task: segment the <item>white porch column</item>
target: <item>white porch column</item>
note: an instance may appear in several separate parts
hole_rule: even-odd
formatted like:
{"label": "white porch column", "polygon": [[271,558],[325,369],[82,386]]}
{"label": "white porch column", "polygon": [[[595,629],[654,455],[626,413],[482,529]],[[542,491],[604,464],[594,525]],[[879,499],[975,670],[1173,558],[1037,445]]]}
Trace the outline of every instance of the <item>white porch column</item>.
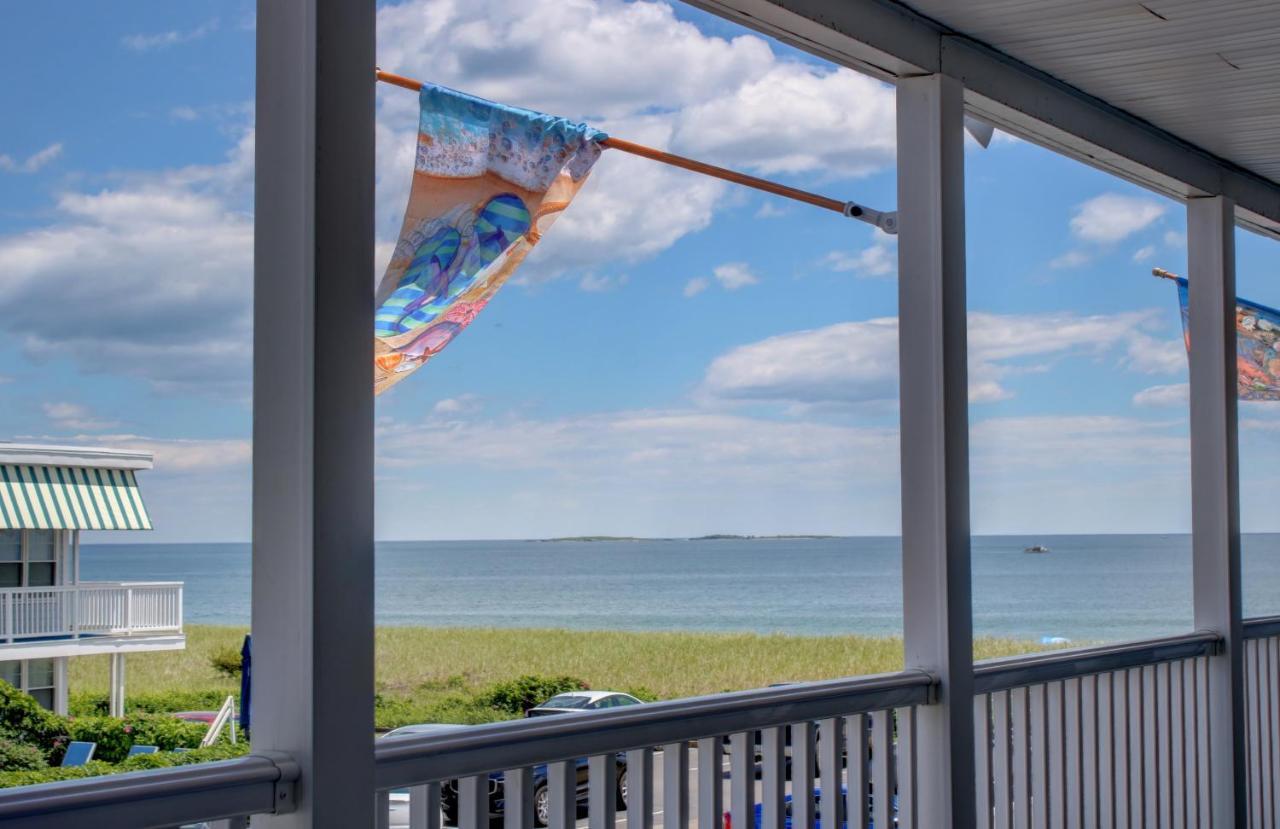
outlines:
{"label": "white porch column", "polygon": [[963,88],[956,79],[935,75],[899,80],[897,88],[899,315],[902,519],[905,667],[928,670],[942,681],[939,703],[919,708],[917,732],[919,827],[972,827],[975,819],[972,634],[968,475],[963,110]]}
{"label": "white porch column", "polygon": [[113,717],[123,717],[125,713],[126,685],[126,655],[122,652],[112,652],[109,658],[109,715]]}
{"label": "white porch column", "polygon": [[69,705],[68,700],[67,669],[68,657],[58,657],[53,659],[54,671],[54,713],[64,716],[68,714]]}
{"label": "white porch column", "polygon": [[1226,642],[1223,654],[1209,658],[1207,717],[1210,743],[1209,757],[1202,759],[1201,779],[1208,781],[1211,803],[1210,823],[1216,827],[1247,826],[1247,779],[1244,742],[1243,649],[1238,482],[1236,322],[1235,317],[1234,202],[1222,197],[1189,199],[1187,211],[1188,221],[1190,364],[1190,402],[1194,624],[1197,629],[1217,632]]}
{"label": "white porch column", "polygon": [[373,761],[373,312],[374,0],[259,0],[257,11],[252,622],[253,626],[253,750],[288,752],[301,767],[295,813],[253,819],[254,827],[371,827],[374,822]]}

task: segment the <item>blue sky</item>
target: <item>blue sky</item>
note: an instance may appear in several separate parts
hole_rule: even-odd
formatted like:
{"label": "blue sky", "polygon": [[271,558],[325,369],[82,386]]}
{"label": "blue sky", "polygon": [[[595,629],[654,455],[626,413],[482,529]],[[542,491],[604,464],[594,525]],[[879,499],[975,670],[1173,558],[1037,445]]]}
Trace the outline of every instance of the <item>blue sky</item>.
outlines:
{"label": "blue sky", "polygon": [[[898,513],[894,242],[863,224],[608,152],[585,190],[505,291],[440,358],[378,400],[378,527],[380,538],[534,537],[565,534],[896,533]],[[145,540],[234,540],[248,537],[253,70],[252,3],[29,4],[9,10],[0,45],[8,85],[0,89],[0,358],[0,438],[152,448],[157,468],[141,478],[158,529]],[[970,142],[967,159],[974,531],[983,532],[1185,531],[1190,524],[1184,363],[1173,287],[1146,275],[1152,265],[1185,271],[1183,207],[1040,148],[1000,135],[986,151]],[[894,207],[893,90],[686,7],[661,3],[413,0],[380,9],[379,64],[507,102],[589,121],[611,133],[887,209]],[[373,281],[390,253],[407,190],[416,124],[414,95],[389,87],[378,92],[378,263],[351,278]],[[1280,413],[1256,404],[1241,407],[1245,529],[1280,530],[1270,505]],[[1275,242],[1238,233],[1241,294],[1280,306]]]}

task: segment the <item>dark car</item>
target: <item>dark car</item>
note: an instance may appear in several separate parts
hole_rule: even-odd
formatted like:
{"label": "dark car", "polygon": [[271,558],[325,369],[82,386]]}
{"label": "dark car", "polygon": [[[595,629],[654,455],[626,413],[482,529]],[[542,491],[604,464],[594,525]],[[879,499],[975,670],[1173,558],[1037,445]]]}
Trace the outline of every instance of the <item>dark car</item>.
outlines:
{"label": "dark car", "polygon": [[[547,765],[534,766],[532,777],[532,802],[535,825],[542,827],[548,826],[550,817],[550,804]],[[501,819],[505,813],[503,772],[491,772],[489,776],[489,817],[491,821]],[[441,785],[441,802],[446,824],[456,826],[458,819],[458,792],[456,780],[450,780]],[[588,802],[588,762],[585,757],[576,761],[576,801],[579,808]],[[617,786],[616,793],[618,809],[625,808],[627,793],[627,770],[625,753],[618,753],[617,758]]]}
{"label": "dark car", "polygon": [[576,712],[606,710],[619,707],[642,704],[641,700],[631,695],[619,692],[583,690],[559,694],[526,712],[527,717]]}
{"label": "dark car", "polygon": [[[820,788],[814,788],[814,829],[823,829],[821,807],[822,794]],[[791,794],[787,794],[784,799],[785,829],[792,829],[793,808],[793,799]],[[757,803],[754,808],[754,826],[750,829],[761,829],[763,824],[763,809],[762,804]],[[895,793],[891,805],[891,819],[893,828],[898,826],[897,797]],[[730,812],[725,811],[724,816],[724,829],[739,829],[733,826]],[[838,829],[848,829],[847,818],[842,817]],[[872,798],[869,794],[868,801],[868,814],[875,808]],[[847,797],[847,789],[841,786],[841,796],[842,800]],[[868,820],[868,829],[875,829],[874,820]]]}
{"label": "dark car", "polygon": [[[532,793],[534,818],[537,826],[548,826],[550,812],[547,765],[540,765],[533,768]],[[505,811],[503,772],[491,772],[488,779],[489,815],[490,821],[501,820]],[[436,734],[468,729],[467,725],[425,723],[401,727],[387,733],[383,739],[391,739],[406,735]],[[447,780],[441,785],[441,804],[446,824],[456,827],[458,820],[458,785],[456,780]],[[617,753],[617,783],[616,795],[619,808],[625,807],[627,792],[627,770],[625,753]],[[585,757],[576,761],[577,802],[579,806],[584,805],[588,797],[588,763]]]}

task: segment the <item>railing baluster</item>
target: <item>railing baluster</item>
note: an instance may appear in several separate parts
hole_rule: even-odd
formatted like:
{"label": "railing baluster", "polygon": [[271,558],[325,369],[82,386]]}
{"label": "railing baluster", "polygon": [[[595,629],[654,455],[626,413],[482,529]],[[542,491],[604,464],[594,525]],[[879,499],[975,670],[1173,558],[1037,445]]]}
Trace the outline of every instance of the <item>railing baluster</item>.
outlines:
{"label": "railing baluster", "polygon": [[[549,800],[548,829],[573,829],[576,823],[577,811],[577,776],[576,761],[560,761],[548,764],[548,779],[547,783]],[[463,825],[460,829],[472,829]]]}
{"label": "railing baluster", "polygon": [[1145,743],[1143,727],[1143,699],[1141,679],[1141,668],[1127,670],[1129,712],[1128,710],[1129,794],[1131,821],[1130,825],[1136,829],[1147,826],[1145,808],[1145,771],[1143,762]]}
{"label": "railing baluster", "polygon": [[1030,757],[1029,761],[1031,826],[1035,829],[1045,829],[1049,826],[1048,813],[1048,751],[1047,736],[1046,691],[1044,684],[1035,684],[1028,689],[1028,721]]}
{"label": "railing baluster", "polygon": [[1027,687],[1013,688],[1009,693],[1010,717],[1012,808],[1012,824],[1015,829],[1028,829],[1030,825],[1030,744],[1028,700]]}
{"label": "railing baluster", "polygon": [[[867,829],[870,821],[869,806],[869,788],[868,767],[870,762],[868,733],[868,721],[865,715],[859,714],[846,718],[847,780],[846,812],[848,829]],[[781,829],[781,827],[767,822],[760,829]],[[766,782],[766,792],[772,791]]]}
{"label": "railing baluster", "polygon": [[975,752],[976,817],[978,829],[990,829],[992,825],[992,732],[990,712],[990,694],[976,694],[974,700]]}
{"label": "railing baluster", "polygon": [[730,738],[730,811],[733,827],[753,828],[755,819],[755,733],[751,731],[734,733]]}
{"label": "railing baluster", "polygon": [[1097,796],[1099,805],[1098,825],[1107,829],[1115,829],[1114,768],[1114,717],[1113,674],[1109,672],[1101,674],[1096,678],[1097,696],[1096,714],[1098,727],[1098,791]]}
{"label": "railing baluster", "polygon": [[688,786],[689,782],[689,766],[687,745],[682,742],[665,745],[662,750],[663,772],[663,829],[688,829],[690,816]]}
{"label": "railing baluster", "polygon": [[[815,815],[813,785],[815,769],[814,723],[808,721],[791,725],[792,757],[791,771],[792,787],[792,829],[813,829]],[[881,744],[875,744],[872,752],[879,752]],[[884,716],[880,713],[872,716]]]}
{"label": "railing baluster", "polygon": [[785,793],[787,753],[786,740],[786,727],[771,727],[762,730],[760,740],[762,760],[761,820],[760,829],[784,829],[787,821],[785,806]]}
{"label": "railing baluster", "polygon": [[441,805],[440,784],[432,782],[424,785],[411,787],[409,791],[409,829],[441,829]]}
{"label": "railing baluster", "polygon": [[1063,683],[1056,681],[1045,684],[1047,751],[1048,825],[1052,827],[1061,827],[1066,825],[1065,784],[1065,745]]}
{"label": "railing baluster", "polygon": [[724,757],[723,740],[720,736],[702,738],[697,741],[698,780],[698,803],[697,812],[699,829],[720,829],[723,825],[723,767]]}
{"label": "railing baluster", "polygon": [[654,813],[654,794],[653,751],[650,747],[627,751],[626,786],[624,806],[627,818],[627,829],[652,829]]}
{"label": "railing baluster", "polygon": [[533,768],[525,767],[516,769],[506,770],[503,775],[503,790],[504,810],[503,821],[504,829],[534,829]]}
{"label": "railing baluster", "polygon": [[1154,666],[1145,666],[1140,669],[1142,681],[1143,720],[1143,741],[1141,747],[1144,771],[1144,826],[1160,826],[1159,804],[1160,796],[1158,731],[1156,683]]}
{"label": "railing baluster", "polygon": [[1084,781],[1081,773],[1082,765],[1081,679],[1076,678],[1065,680],[1062,684],[1063,701],[1064,769],[1066,820],[1065,825],[1071,829],[1082,829],[1084,824],[1082,810]]}
{"label": "railing baluster", "polygon": [[818,742],[821,798],[819,809],[824,826],[840,826],[844,819],[840,793],[841,785],[844,748],[842,725],[840,718],[822,719],[818,725]]}
{"label": "railing baluster", "polygon": [[891,821],[893,794],[895,789],[893,747],[893,723],[889,711],[872,712],[872,786],[873,820],[876,827],[892,827]]}
{"label": "railing baluster", "polygon": [[914,708],[900,708],[895,710],[897,725],[897,741],[894,752],[894,775],[897,781],[898,825],[903,829],[913,829],[917,824],[916,816],[917,812],[916,773],[918,767],[916,749],[916,721]]}
{"label": "railing baluster", "polygon": [[376,829],[390,829],[390,791],[377,791],[375,794],[375,825]]}
{"label": "railing baluster", "polygon": [[1185,760],[1184,726],[1186,719],[1186,710],[1183,700],[1183,662],[1169,664],[1168,682],[1169,694],[1169,720],[1170,728],[1169,737],[1171,806],[1172,810],[1171,823],[1173,829],[1185,829],[1186,824],[1185,791]]}
{"label": "railing baluster", "polygon": [[612,754],[591,756],[588,760],[588,829],[614,829],[617,820],[616,809],[616,792],[618,785],[618,773],[616,755]]}
{"label": "railing baluster", "polygon": [[[489,829],[489,775],[475,775],[461,778],[457,781],[458,789],[458,829]],[[568,829],[568,827],[559,827],[559,829]]]}
{"label": "railing baluster", "polygon": [[992,795],[994,810],[994,826],[998,829],[1010,829],[1012,820],[1010,783],[1011,777],[1009,752],[1010,740],[1009,707],[1009,691],[997,691],[990,695],[992,715],[992,727],[994,736],[992,759]]}
{"label": "railing baluster", "polygon": [[1277,812],[1277,787],[1280,783],[1277,777],[1280,773],[1280,733],[1277,733],[1277,726],[1280,722],[1277,708],[1280,704],[1280,685],[1277,681],[1277,645],[1278,637],[1270,637],[1265,640],[1267,652],[1267,692],[1265,698],[1268,702],[1267,707],[1267,744],[1269,748],[1269,775],[1270,782],[1268,812],[1270,817],[1271,827],[1275,827],[1280,818]]}
{"label": "railing baluster", "polygon": [[1097,676],[1082,677],[1080,682],[1081,700],[1081,723],[1082,731],[1081,754],[1081,776],[1083,792],[1083,824],[1090,827],[1097,827],[1101,822],[1099,794],[1100,782],[1099,744],[1098,689],[1099,680]]}

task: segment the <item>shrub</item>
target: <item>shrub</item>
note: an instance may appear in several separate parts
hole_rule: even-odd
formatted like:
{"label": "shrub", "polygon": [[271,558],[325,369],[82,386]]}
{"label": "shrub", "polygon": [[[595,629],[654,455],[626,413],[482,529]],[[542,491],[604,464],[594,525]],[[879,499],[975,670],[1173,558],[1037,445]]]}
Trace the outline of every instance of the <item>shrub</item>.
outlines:
{"label": "shrub", "polygon": [[215,651],[211,656],[209,662],[216,672],[230,678],[235,678],[240,676],[242,669],[242,656],[239,650],[224,646]]}
{"label": "shrub", "polygon": [[[213,689],[172,691],[131,695],[126,698],[125,713],[161,713],[197,710],[215,710],[220,707],[228,694],[225,690]],[[72,692],[69,699],[69,711],[74,716],[106,716],[109,710],[107,694],[95,692]]]}
{"label": "shrub", "polygon": [[51,761],[61,754],[58,739],[67,733],[67,720],[43,708],[35,699],[4,681],[0,681],[0,733],[11,740],[33,746]]}
{"label": "shrub", "polygon": [[570,691],[587,689],[589,686],[582,680],[569,676],[547,677],[532,675],[525,675],[509,681],[496,683],[486,692],[479,697],[483,705],[511,714],[520,715],[558,694]]}
{"label": "shrub", "polygon": [[47,766],[46,759],[48,751],[16,740],[0,737],[0,771],[18,771],[43,769]]}
{"label": "shrub", "polygon": [[207,729],[205,724],[185,722],[164,714],[134,714],[121,719],[106,717],[84,717],[70,720],[68,732],[72,740],[96,742],[95,759],[114,764],[124,760],[133,745],[155,745],[167,752],[177,747],[194,748],[198,746]]}
{"label": "shrub", "polygon": [[83,766],[63,768],[53,767],[37,770],[0,772],[0,788],[52,782],[116,773],[138,771],[230,759],[247,754],[250,749],[248,742],[243,741],[236,744],[225,743],[181,753],[165,752],[149,755],[139,755],[118,764],[112,764],[96,759]]}

